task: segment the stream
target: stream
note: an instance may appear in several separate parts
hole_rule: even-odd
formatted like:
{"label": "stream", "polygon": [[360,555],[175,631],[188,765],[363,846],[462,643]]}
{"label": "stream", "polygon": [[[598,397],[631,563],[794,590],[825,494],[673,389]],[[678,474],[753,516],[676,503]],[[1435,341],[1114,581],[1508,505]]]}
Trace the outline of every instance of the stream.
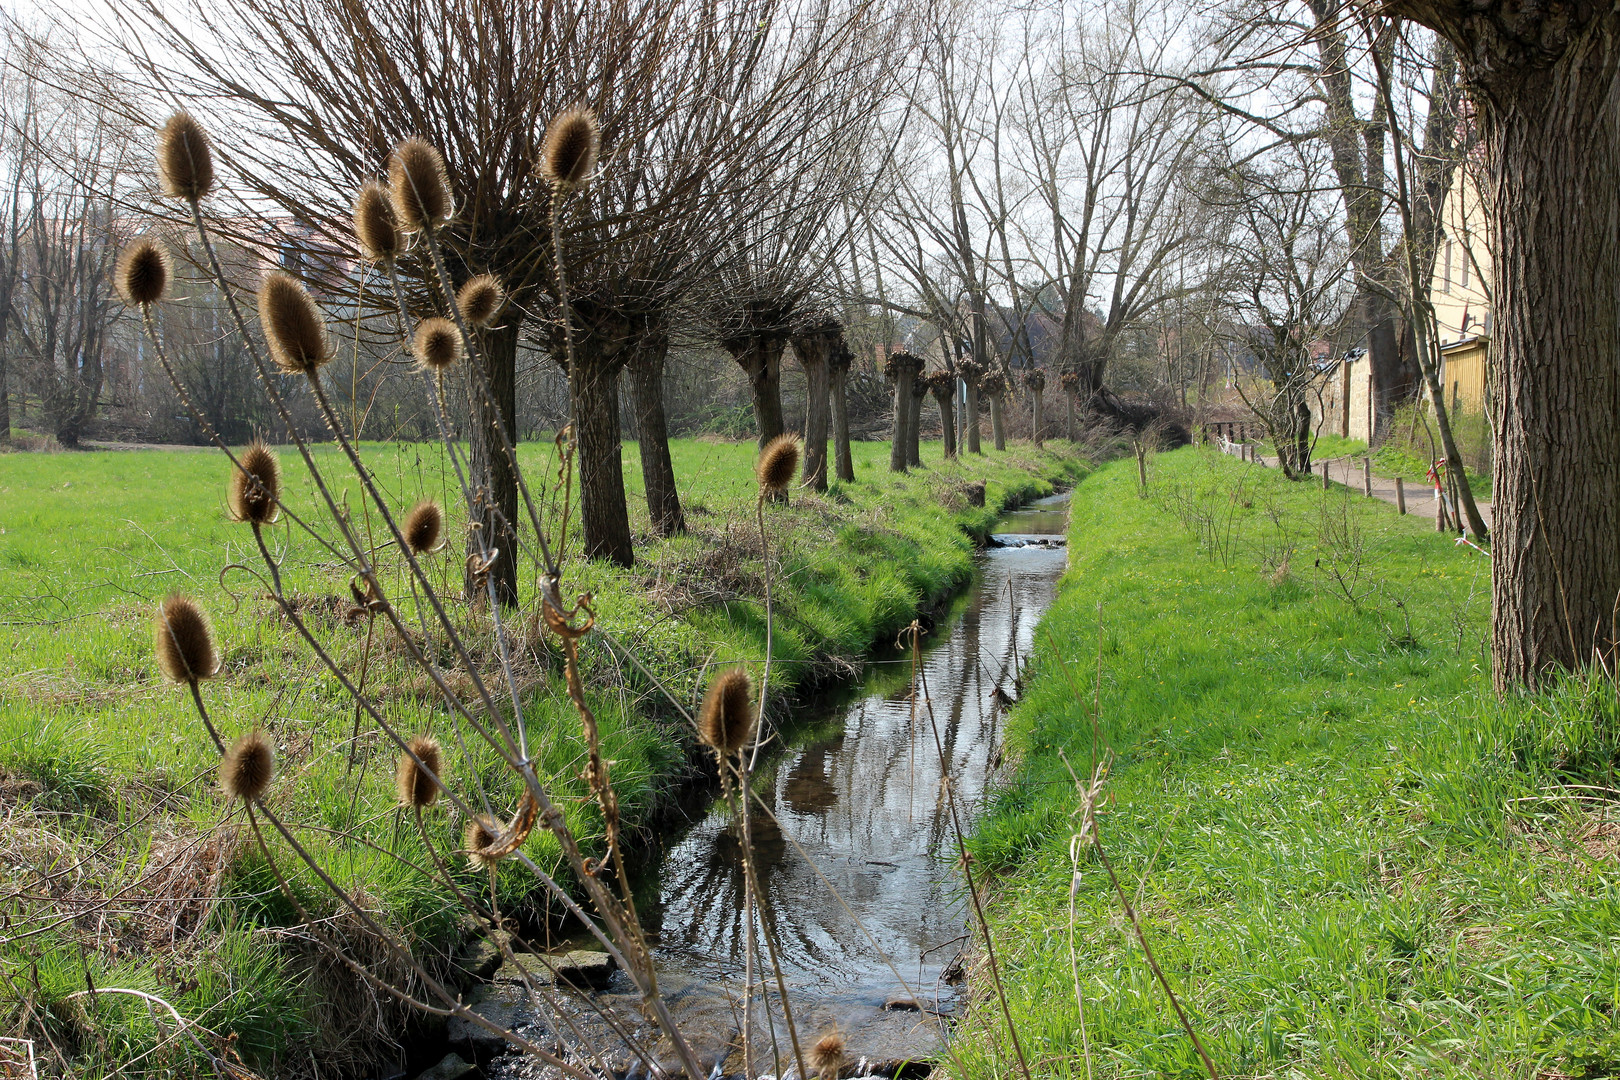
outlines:
{"label": "stream", "polygon": [[[756,812],[753,827],[758,876],[776,932],[781,970],[804,1049],[833,1029],[847,1039],[849,1064],[888,1074],[921,1075],[914,1062],[937,1056],[958,1003],[959,957],[970,938],[968,902],[959,878],[957,841],[941,781],[941,758],[947,763],[962,828],[967,830],[1000,764],[1001,728],[1017,676],[1068,560],[1063,546],[1068,496],[1058,494],[1002,516],[991,545],[978,554],[975,578],[923,639],[919,666],[926,692],[913,699],[910,645],[873,656],[862,678],[800,710],[778,735],[779,746],[756,771],[755,789],[771,813]],[[652,879],[637,891],[641,917],[653,940],[661,989],[706,1068],[728,1074],[743,1072],[739,1016],[745,983],[744,888],[740,836],[726,803],[717,797],[703,814],[665,837],[649,855]],[[641,1017],[629,978],[621,971],[604,981],[576,1017],[581,1033],[604,1026],[597,1010],[609,1009],[654,1046],[658,1035]],[[775,1043],[759,1016],[757,970],[752,1052],[758,1071],[784,1076],[795,1071],[785,1029],[778,1022]],[[485,1075],[512,1079],[543,1075],[532,1063],[508,1056],[489,1062]],[[634,1078],[648,1074],[648,1064],[621,1050],[607,1055],[615,1072]],[[496,982],[485,997],[520,1011],[521,986]],[[773,976],[767,992],[772,1012],[780,1012]],[[666,1044],[654,1054],[663,1064],[675,1063]],[[599,1046],[622,1042],[603,1029]]]}

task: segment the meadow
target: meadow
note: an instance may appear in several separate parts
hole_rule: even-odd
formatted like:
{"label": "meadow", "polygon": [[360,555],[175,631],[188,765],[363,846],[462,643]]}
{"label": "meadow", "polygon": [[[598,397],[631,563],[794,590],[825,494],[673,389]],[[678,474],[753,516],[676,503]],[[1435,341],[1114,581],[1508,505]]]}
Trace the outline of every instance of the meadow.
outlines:
{"label": "meadow", "polygon": [[[278,859],[298,904],[289,903],[239,815],[222,805],[213,770],[217,759],[182,689],[161,681],[152,657],[152,610],[171,591],[192,594],[212,617],[225,668],[204,690],[225,737],[258,726],[273,737],[280,762],[272,802],[329,871],[435,970],[444,970],[460,936],[460,907],[417,869],[441,855],[455,864],[461,823],[437,811],[426,826],[436,853],[399,817],[393,786],[394,747],[356,718],[354,705],[280,617],[254,573],[250,534],[223,511],[228,465],[217,452],[179,450],[0,456],[0,617],[7,644],[0,671],[0,1029],[36,1040],[51,1074],[187,1075],[200,1067],[194,1050],[141,997],[82,993],[89,986],[154,993],[265,1075],[331,1074],[369,1059],[404,1031],[402,1007],[365,989],[301,927],[300,905],[380,969],[390,963],[311,876]],[[692,708],[713,665],[764,661],[763,554],[755,522],[754,444],[689,439],[672,445],[690,533],[662,542],[646,536],[635,444],[624,447],[639,559],[630,571],[566,558],[564,594],[591,593],[601,632],[584,640],[583,667],[631,835],[653,827],[684,785],[702,781],[703,759],[670,695]],[[797,691],[859,670],[864,653],[971,579],[973,550],[1002,507],[1042,495],[1084,473],[1084,459],[1054,443],[950,463],[925,444],[925,468],[905,477],[887,472],[887,444],[855,444],[856,481],[764,508],[775,586],[773,707],[781,716]],[[348,579],[314,541],[281,525],[271,538],[301,615],[400,729],[453,737],[432,687],[350,597]],[[536,766],[587,843],[600,842],[600,821],[579,777],[583,747],[555,648],[531,631],[515,667]],[[431,496],[454,506],[436,447],[368,444],[367,459],[397,507]],[[459,886],[535,926],[550,915],[526,874],[489,879],[462,867]],[[459,595],[462,567],[458,530],[434,560],[443,594]],[[520,448],[530,479],[557,476],[556,448],[542,443]],[[313,508],[311,482],[282,454],[290,507]],[[473,641],[488,640],[489,613],[459,605],[453,613]],[[558,867],[555,839],[537,829],[524,850],[542,867]],[[492,794],[513,793],[509,772],[472,753]],[[369,535],[363,500],[352,481],[338,495]],[[987,482],[985,506],[970,505],[972,482]],[[318,459],[344,475],[330,447]]]}
{"label": "meadow", "polygon": [[[1548,694],[1500,700],[1491,692],[1487,643],[1490,599],[1488,557],[1336,485],[1329,493],[1201,448],[1153,457],[1147,491],[1139,494],[1135,462],[1106,464],[1076,489],[1069,529],[1070,570],[1040,632],[1024,695],[1010,720],[1008,756],[1018,764],[978,826],[974,854],[997,878],[993,921],[1013,1016],[1034,1075],[1069,1078],[1209,1075],[1153,973],[1122,902],[1129,899],[1148,945],[1222,1077],[1441,1077],[1539,1080],[1620,1075],[1620,831],[1613,808],[1620,713],[1613,681],[1571,679]],[[1019,1076],[998,1007],[983,996],[957,1046],[973,1076]],[[1096,848],[1082,839],[1082,786],[1102,768],[1095,833],[1120,880],[1116,890]]]}

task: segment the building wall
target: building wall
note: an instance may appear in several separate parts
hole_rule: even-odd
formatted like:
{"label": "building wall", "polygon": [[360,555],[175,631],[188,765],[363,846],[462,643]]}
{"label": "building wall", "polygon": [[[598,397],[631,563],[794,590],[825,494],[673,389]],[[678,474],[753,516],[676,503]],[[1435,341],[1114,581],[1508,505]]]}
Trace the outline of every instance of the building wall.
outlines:
{"label": "building wall", "polygon": [[1486,387],[1489,340],[1482,336],[1443,348],[1441,379],[1446,404],[1470,412],[1483,412],[1486,402]]}
{"label": "building wall", "polygon": [[1370,442],[1372,430],[1372,406],[1371,365],[1368,358],[1342,361],[1324,383],[1320,414],[1316,418],[1315,427],[1318,435],[1336,435]]}

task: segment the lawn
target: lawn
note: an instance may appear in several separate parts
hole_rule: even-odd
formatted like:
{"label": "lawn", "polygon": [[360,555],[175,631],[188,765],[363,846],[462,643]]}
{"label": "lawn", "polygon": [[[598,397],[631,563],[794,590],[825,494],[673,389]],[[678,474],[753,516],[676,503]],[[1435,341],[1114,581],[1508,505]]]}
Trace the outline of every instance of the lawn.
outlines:
{"label": "lawn", "polygon": [[[1620,832],[1613,820],[1618,713],[1614,685],[1569,683],[1545,696],[1498,701],[1489,689],[1487,558],[1380,504],[1191,448],[1153,458],[1148,497],[1138,497],[1134,462],[1106,465],[1077,488],[1069,531],[1071,568],[1039,634],[1026,691],[1011,718],[1009,756],[1019,763],[977,829],[975,855],[997,877],[993,919],[1010,1002],[1033,1073],[1060,1078],[1207,1075],[1150,970],[1095,850],[1070,842],[1079,826],[1076,778],[1109,761],[1097,833],[1141,919],[1146,939],[1223,1077],[1600,1077],[1620,1072]],[[986,979],[959,1044],[969,1076],[1019,1076]]]}
{"label": "lawn", "polygon": [[[161,1039],[145,1003],[131,996],[73,997],[88,985],[151,991],[223,1039],[265,1076],[327,1072],[373,1057],[386,1034],[399,1034],[396,1005],[354,992],[355,979],[309,940],[237,816],[226,821],[214,778],[215,758],[183,690],[160,681],[150,651],[153,606],[170,591],[187,591],[212,615],[225,670],[203,691],[226,738],[255,726],[268,730],[280,756],[272,803],[339,882],[358,890],[384,923],[435,964],[455,945],[459,908],[418,870],[431,856],[394,809],[393,747],[365,723],[354,742],[355,707],[276,612],[261,581],[233,564],[253,564],[250,533],[223,513],[228,464],[215,452],[172,451],[0,456],[0,613],[10,646],[0,664],[0,998],[4,1032],[36,1039],[51,1070],[99,1075],[163,1045],[124,1075],[192,1075],[200,1064],[189,1042]],[[628,571],[567,558],[565,592],[592,592],[603,633],[586,639],[584,663],[623,811],[634,834],[694,772],[690,733],[656,683],[692,704],[705,664],[764,660],[763,564],[754,516],[753,445],[691,439],[673,447],[691,534],[663,543],[646,538],[635,445],[624,448],[640,561]],[[780,711],[793,687],[857,668],[865,651],[971,577],[973,543],[1004,505],[1043,494],[1083,472],[1082,459],[1051,444],[947,464],[925,445],[925,469],[905,478],[888,473],[886,444],[855,445],[856,481],[765,508],[776,584],[774,700]],[[308,537],[279,526],[271,534],[288,588],[320,639],[351,674],[363,670],[376,701],[398,728],[453,738],[431,686],[349,601],[347,574]],[[526,632],[516,665],[531,753],[579,835],[596,844],[601,828],[578,778],[582,740],[551,648]],[[368,445],[366,455],[394,504],[402,508],[450,487],[435,448],[417,445]],[[477,747],[450,757],[449,776],[479,774],[497,798],[516,794],[490,753]],[[537,903],[531,879],[514,873],[499,883],[504,910],[521,915]],[[290,875],[304,906],[325,916],[338,910],[310,874]],[[454,541],[433,566],[444,594],[458,593],[462,557]],[[428,827],[440,852],[459,847],[461,823],[440,807]],[[313,513],[312,484],[283,452],[292,506]],[[556,475],[550,444],[521,448],[530,480]],[[363,530],[375,529],[353,480],[333,485]],[[489,640],[488,615],[456,605],[453,614],[474,641]],[[537,829],[525,851],[543,866],[557,866],[556,841]],[[988,481],[986,507],[969,506],[968,484]],[[342,475],[337,452],[325,448],[318,459],[330,476]],[[336,917],[333,930],[364,949],[363,936]],[[476,893],[483,878],[468,870],[460,884]]]}

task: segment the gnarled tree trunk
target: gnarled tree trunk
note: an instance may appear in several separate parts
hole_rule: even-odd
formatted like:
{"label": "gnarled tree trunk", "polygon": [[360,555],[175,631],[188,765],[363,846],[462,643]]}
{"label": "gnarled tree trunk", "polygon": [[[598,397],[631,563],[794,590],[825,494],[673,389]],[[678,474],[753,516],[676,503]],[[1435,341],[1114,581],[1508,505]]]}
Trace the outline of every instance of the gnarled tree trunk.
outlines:
{"label": "gnarled tree trunk", "polygon": [[802,332],[795,332],[792,341],[795,353],[806,375],[807,389],[805,423],[803,477],[805,485],[816,491],[825,491],[827,487],[827,451],[830,383],[829,358],[837,341],[839,331],[817,322]]}
{"label": "gnarled tree trunk", "polygon": [[725,342],[725,346],[749,378],[753,406],[758,432],[758,444],[761,448],[786,431],[780,389],[780,363],[786,341],[782,335],[758,332]]}
{"label": "gnarled tree trunk", "polygon": [[920,468],[920,431],[923,400],[927,394],[926,382],[920,377],[912,382],[909,409],[906,453],[908,466]]}
{"label": "gnarled tree trunk", "polygon": [[844,341],[841,337],[829,358],[829,390],[834,448],[836,478],[843,482],[853,482],[854,476],[850,441],[846,391],[847,376],[853,357]]}
{"label": "gnarled tree trunk", "polygon": [[587,558],[603,558],[626,568],[633,564],[633,551],[623,479],[622,442],[619,418],[619,375],[625,359],[628,330],[618,319],[606,318],[586,332],[576,333],[574,361],[568,373],[579,473],[579,517]]}
{"label": "gnarled tree trunk", "polygon": [[[503,433],[516,444],[515,407],[515,359],[521,323],[516,318],[483,333],[479,353],[490,394],[488,398],[478,389],[476,380],[469,380],[469,396],[473,411],[470,481],[474,492],[470,524],[496,556],[487,569],[497,602],[504,608],[518,605],[516,524],[518,512],[517,473],[503,446]],[[464,585],[469,602],[485,599],[483,569],[475,556],[481,548],[477,537],[469,537]]]}
{"label": "gnarled tree trunk", "polygon": [[939,372],[929,379],[929,389],[936,401],[941,419],[943,454],[947,460],[957,457],[957,447],[954,408],[955,377],[947,372]]}
{"label": "gnarled tree trunk", "polygon": [[998,391],[990,394],[990,407],[993,445],[996,451],[1006,451],[1006,442],[1003,412],[1003,392]]}
{"label": "gnarled tree trunk", "polygon": [[646,500],[652,529],[659,537],[684,533],[686,529],[670,452],[664,397],[664,374],[669,342],[667,331],[660,328],[647,330],[632,346],[628,363]]}

